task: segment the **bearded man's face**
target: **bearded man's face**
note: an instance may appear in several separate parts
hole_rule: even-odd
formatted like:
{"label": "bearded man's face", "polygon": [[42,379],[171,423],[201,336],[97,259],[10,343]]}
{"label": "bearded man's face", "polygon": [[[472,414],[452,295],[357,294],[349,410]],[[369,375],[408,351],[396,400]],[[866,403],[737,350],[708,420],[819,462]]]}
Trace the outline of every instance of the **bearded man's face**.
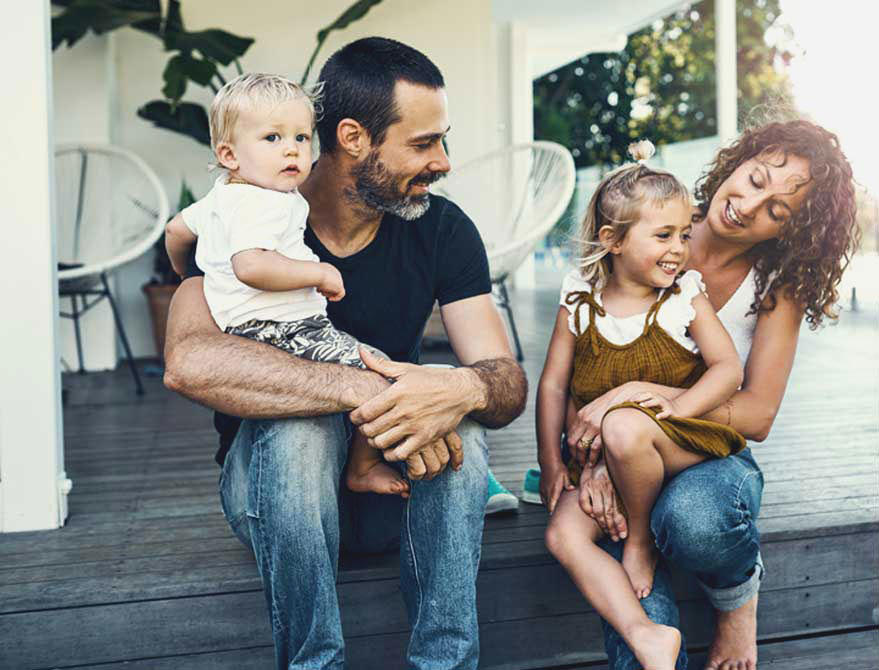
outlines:
{"label": "bearded man's face", "polygon": [[405,220],[413,220],[423,215],[430,207],[429,186],[447,173],[451,167],[442,141],[449,129],[447,103],[444,89],[433,89],[400,80],[395,87],[395,101],[399,119],[388,127],[385,137],[379,146],[372,146],[367,154],[352,170],[357,196],[372,209],[393,214]]}

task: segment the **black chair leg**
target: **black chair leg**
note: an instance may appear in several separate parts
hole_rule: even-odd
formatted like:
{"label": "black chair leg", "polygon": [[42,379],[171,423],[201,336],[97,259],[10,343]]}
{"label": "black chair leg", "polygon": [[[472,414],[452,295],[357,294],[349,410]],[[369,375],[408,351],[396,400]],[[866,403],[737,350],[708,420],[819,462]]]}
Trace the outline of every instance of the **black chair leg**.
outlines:
{"label": "black chair leg", "polygon": [[74,324],[74,330],[77,353],[79,366],[78,370],[79,374],[85,374],[85,372],[80,326],[79,322],[80,314],[78,306],[78,296],[75,294],[71,294],[70,297],[72,309],[72,317]]}
{"label": "black chair leg", "polygon": [[137,394],[142,396],[145,392],[135,364],[126,334],[116,305],[110,290],[106,275],[102,272],[101,277],[105,293],[110,303],[114,318],[115,324],[124,348],[128,364],[135,381]]}
{"label": "black chair leg", "polygon": [[523,362],[524,358],[523,352],[514,319],[507,290],[505,285],[505,281],[501,281],[498,285],[501,302],[500,306],[506,311],[516,350],[516,358],[519,363]]}

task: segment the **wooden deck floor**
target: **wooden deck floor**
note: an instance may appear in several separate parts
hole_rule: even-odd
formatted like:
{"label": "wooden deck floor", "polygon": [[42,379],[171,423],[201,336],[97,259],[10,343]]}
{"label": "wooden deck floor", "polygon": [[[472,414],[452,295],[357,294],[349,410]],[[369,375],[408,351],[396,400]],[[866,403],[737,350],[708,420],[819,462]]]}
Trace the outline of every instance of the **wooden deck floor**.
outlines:
{"label": "wooden deck floor", "polygon": [[[261,589],[251,554],[233,538],[221,516],[216,489],[217,469],[212,460],[215,439],[208,412],[162,389],[159,378],[148,379],[148,395],[136,398],[125,369],[111,373],[66,377],[65,440],[67,473],[74,481],[68,526],[57,531],[0,535],[0,668],[263,668],[271,665],[270,639]],[[840,325],[815,334],[804,330],[789,390],[770,439],[754,448],[767,480],[760,525],[769,572],[761,596],[760,627],[764,668],[879,668],[875,612],[879,582],[879,352],[876,347],[879,322],[876,310],[845,315]],[[479,586],[483,668],[603,667],[597,620],[542,546],[546,515],[541,507],[521,505],[519,512],[487,521]],[[339,590],[351,669],[398,668],[408,628],[398,590],[395,556],[362,556],[344,558]],[[518,292],[515,301],[531,387],[527,413],[512,425],[489,436],[493,469],[502,483],[519,493],[524,470],[535,465],[533,405],[535,388],[555,310],[555,289]],[[688,640],[696,653],[708,643],[711,625],[699,590],[682,575],[675,575]],[[443,352],[427,352],[425,359],[443,359]]]}

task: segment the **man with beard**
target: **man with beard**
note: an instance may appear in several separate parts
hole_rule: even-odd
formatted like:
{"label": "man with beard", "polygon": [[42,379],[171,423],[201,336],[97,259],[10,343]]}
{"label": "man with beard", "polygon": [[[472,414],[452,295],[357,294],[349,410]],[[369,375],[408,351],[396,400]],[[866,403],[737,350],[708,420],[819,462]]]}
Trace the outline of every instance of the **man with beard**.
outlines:
{"label": "man with beard", "polygon": [[[362,354],[371,371],[295,358],[270,346],[219,332],[204,302],[200,278],[188,278],[177,291],[170,314],[166,350],[166,385],[190,398],[245,421],[217,413],[215,422],[221,434],[221,501],[231,528],[255,553],[269,606],[277,668],[343,668],[344,649],[335,584],[339,543],[353,551],[379,551],[401,546],[401,585],[412,629],[406,667],[476,669],[479,660],[476,585],[487,484],[487,457],[483,427],[502,427],[524,409],[527,383],[509,348],[502,323],[493,303],[485,250],[473,223],[455,204],[429,193],[429,185],[451,169],[442,142],[450,127],[443,78],[436,66],[420,52],[390,39],[370,38],[351,43],[333,55],[322,69],[323,113],[317,125],[322,154],[300,190],[311,206],[305,241],[323,262],[332,263],[342,273],[347,297],[327,307],[334,326],[389,354],[391,362]],[[390,463],[405,464],[411,483],[411,498],[353,493],[339,486],[352,431],[360,429]],[[451,345],[462,366],[454,369],[417,367],[422,331],[435,301],[439,302]]]}

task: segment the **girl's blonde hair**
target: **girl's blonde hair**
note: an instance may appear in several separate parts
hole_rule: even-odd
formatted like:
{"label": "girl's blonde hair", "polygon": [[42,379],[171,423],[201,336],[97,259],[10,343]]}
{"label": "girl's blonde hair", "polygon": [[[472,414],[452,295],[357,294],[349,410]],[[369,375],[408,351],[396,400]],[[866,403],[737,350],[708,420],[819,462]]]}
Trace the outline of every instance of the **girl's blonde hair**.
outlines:
{"label": "girl's blonde hair", "polygon": [[307,90],[295,82],[278,75],[258,73],[245,73],[229,81],[218,91],[211,104],[209,112],[209,120],[211,147],[215,153],[219,143],[232,141],[235,127],[242,110],[269,107],[273,107],[293,99],[302,99],[312,113],[312,127],[316,116],[320,114],[320,86]]}
{"label": "girl's blonde hair", "polygon": [[643,162],[653,154],[653,146],[648,140],[629,145],[629,153],[639,162],[626,164],[606,174],[592,195],[580,228],[580,234],[577,240],[579,269],[582,277],[591,284],[594,290],[599,290],[605,286],[612,269],[612,256],[599,240],[599,232],[604,225],[613,229],[613,244],[623,240],[631,226],[640,220],[642,205],[661,206],[671,200],[680,199],[689,204],[690,196],[688,189],[669,172],[648,167]]}

